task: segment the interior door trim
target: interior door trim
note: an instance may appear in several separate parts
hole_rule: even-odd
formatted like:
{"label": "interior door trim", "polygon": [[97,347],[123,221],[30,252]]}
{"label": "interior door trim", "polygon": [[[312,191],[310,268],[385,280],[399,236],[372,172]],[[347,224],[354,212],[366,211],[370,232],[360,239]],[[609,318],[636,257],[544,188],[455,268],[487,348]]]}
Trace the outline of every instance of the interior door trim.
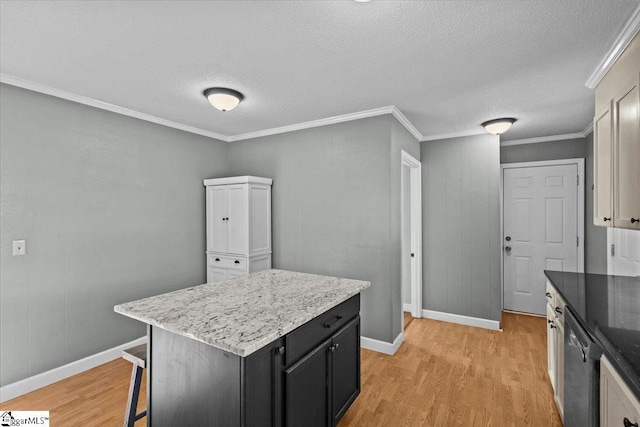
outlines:
{"label": "interior door trim", "polygon": [[[504,241],[504,172],[508,169],[554,166],[565,165],[576,165],[578,170],[578,190],[577,199],[578,207],[577,211],[578,215],[578,221],[577,225],[579,242],[578,247],[577,272],[584,273],[585,215],[585,158],[574,158],[572,159],[566,159],[530,162],[510,163],[500,165],[500,186],[499,190],[500,210],[500,236],[501,254]],[[504,311],[504,256],[501,256],[501,311]]]}

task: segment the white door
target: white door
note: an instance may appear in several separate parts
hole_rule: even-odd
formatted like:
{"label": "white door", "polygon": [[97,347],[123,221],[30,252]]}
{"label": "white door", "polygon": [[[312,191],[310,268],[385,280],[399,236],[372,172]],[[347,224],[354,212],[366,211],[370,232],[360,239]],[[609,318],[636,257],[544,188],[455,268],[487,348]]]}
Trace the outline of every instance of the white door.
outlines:
{"label": "white door", "polygon": [[208,225],[207,246],[207,251],[219,252],[226,253],[227,243],[227,229],[226,225],[227,209],[227,198],[226,194],[227,190],[225,187],[209,186],[207,189],[207,196],[206,200],[207,206],[207,221]]}
{"label": "white door", "polygon": [[566,165],[510,168],[505,168],[503,180],[504,186],[504,309],[509,310],[544,315],[546,311],[545,284],[544,270],[571,271],[578,271],[578,187],[578,167],[575,163]]}

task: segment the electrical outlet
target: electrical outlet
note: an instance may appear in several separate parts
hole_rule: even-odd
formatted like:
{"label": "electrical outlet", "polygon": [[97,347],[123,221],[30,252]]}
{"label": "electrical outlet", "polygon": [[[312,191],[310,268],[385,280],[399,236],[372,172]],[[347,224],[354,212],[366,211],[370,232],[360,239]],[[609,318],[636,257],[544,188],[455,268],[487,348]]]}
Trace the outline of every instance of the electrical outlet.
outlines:
{"label": "electrical outlet", "polygon": [[26,241],[24,240],[15,240],[17,241],[13,241],[13,256],[18,256],[25,255],[26,251]]}

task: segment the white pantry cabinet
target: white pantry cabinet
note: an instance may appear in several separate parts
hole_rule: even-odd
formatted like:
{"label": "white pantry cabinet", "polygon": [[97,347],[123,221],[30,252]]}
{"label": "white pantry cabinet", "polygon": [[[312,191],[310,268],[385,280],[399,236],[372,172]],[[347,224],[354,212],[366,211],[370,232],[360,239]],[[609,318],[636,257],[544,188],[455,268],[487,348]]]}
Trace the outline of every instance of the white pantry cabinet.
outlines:
{"label": "white pantry cabinet", "polygon": [[595,89],[596,113],[594,120],[594,225],[640,230],[640,144],[640,33],[632,41]]}
{"label": "white pantry cabinet", "polygon": [[206,189],[207,269],[207,282],[214,282],[243,275],[252,272],[271,268],[271,179],[248,176],[233,177],[203,180]]}
{"label": "white pantry cabinet", "polygon": [[640,403],[605,356],[602,356],[600,366],[600,427],[629,427],[638,426],[640,422]]}

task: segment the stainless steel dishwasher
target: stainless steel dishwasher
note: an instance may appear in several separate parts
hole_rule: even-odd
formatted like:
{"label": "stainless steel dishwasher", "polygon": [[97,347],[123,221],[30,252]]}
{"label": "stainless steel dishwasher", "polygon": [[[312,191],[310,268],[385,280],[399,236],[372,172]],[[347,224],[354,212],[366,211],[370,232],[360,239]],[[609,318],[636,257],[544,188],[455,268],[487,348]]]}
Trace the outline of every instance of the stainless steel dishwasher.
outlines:
{"label": "stainless steel dishwasher", "polygon": [[595,343],[584,329],[579,324],[568,306],[565,311],[564,372],[565,377],[564,392],[564,427],[599,427],[599,362],[602,351],[599,345]]}

